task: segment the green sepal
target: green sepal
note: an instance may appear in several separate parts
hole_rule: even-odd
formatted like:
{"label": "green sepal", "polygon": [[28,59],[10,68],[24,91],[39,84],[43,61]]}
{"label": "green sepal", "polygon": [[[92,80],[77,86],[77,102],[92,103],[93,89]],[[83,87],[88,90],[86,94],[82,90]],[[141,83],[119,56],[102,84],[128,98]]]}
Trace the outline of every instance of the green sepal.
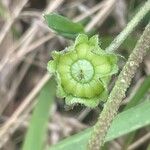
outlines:
{"label": "green sepal", "polygon": [[112,69],[109,75],[116,74],[118,71],[118,66],[117,65],[118,59],[117,55],[113,54],[109,54],[108,52],[107,56],[108,55],[110,63],[111,63],[112,67]]}
{"label": "green sepal", "polygon": [[61,84],[61,80],[60,76],[58,72],[56,72],[56,77],[57,87],[56,94],[59,98],[63,98],[66,97],[66,94],[64,90],[63,89],[62,85]]}
{"label": "green sepal", "polygon": [[110,71],[108,74],[105,74],[100,77],[102,77],[109,76],[117,73],[118,71],[118,64],[117,66],[118,59],[117,55],[113,53],[109,53],[101,49],[96,49],[98,50],[95,49],[93,50],[92,51],[92,52],[98,55],[102,56],[107,57],[107,58],[110,63],[112,67],[111,73]]}
{"label": "green sepal", "polygon": [[105,54],[105,51],[100,48],[100,43],[101,45],[98,35],[96,35],[92,36],[89,40],[89,44],[94,48],[92,48],[92,52],[96,54],[101,54],[99,55],[104,54]]}
{"label": "green sepal", "polygon": [[59,58],[60,54],[61,53],[55,50],[54,49],[51,53],[51,55],[54,60]]}
{"label": "green sepal", "polygon": [[76,39],[75,42],[74,46],[75,46],[79,45],[77,44],[88,43],[88,36],[85,34],[79,34]]}
{"label": "green sepal", "polygon": [[100,45],[100,43],[98,35],[93,35],[95,36],[92,36],[89,40],[90,45],[95,46],[96,46],[96,47]]}
{"label": "green sepal", "polygon": [[51,74],[51,73],[55,75],[56,83],[57,81],[57,86],[56,95],[61,98],[65,97],[66,95],[66,94],[63,89],[61,85],[61,80],[59,74],[56,70],[56,61],[52,60],[50,60],[47,65],[47,69],[50,74]]}
{"label": "green sepal", "polygon": [[66,105],[72,105],[77,104],[79,104],[77,103],[82,104],[90,108],[94,108],[97,107],[100,102],[101,101],[105,102],[108,96],[107,92],[105,90],[103,93],[102,92],[100,97],[91,98],[91,99],[84,98],[80,98],[72,96],[71,95],[66,97],[65,100]]}
{"label": "green sepal", "polygon": [[50,73],[55,73],[56,68],[56,64],[55,61],[51,60],[47,63],[47,69],[49,72]]}
{"label": "green sepal", "polygon": [[106,91],[108,92],[107,89],[108,83],[110,82],[111,76],[104,76],[106,77],[102,77],[99,79],[102,83]]}

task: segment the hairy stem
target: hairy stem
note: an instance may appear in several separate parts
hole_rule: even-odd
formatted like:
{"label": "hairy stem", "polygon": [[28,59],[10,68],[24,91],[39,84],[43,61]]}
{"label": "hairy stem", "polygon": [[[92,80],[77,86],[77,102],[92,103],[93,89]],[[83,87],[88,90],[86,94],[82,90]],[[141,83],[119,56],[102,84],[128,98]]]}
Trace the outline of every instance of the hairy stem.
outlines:
{"label": "hairy stem", "polygon": [[150,10],[150,0],[148,0],[139,11],[132,20],[128,23],[126,27],[112,42],[106,50],[106,51],[111,52],[116,50],[123,42],[127,37],[134,29],[142,19]]}
{"label": "hairy stem", "polygon": [[132,77],[133,78],[140,63],[142,62],[143,58],[148,50],[150,50],[150,23],[146,26],[145,30],[139,40],[129,58],[126,64],[123,68],[123,69],[119,75],[114,87],[110,94],[102,112],[95,126],[94,125],[94,130],[92,134],[92,136],[89,142],[88,148],[91,150],[99,150],[102,145],[103,145],[105,136],[113,119],[117,114],[118,109],[122,100],[125,96],[126,91],[129,86],[131,82]]}

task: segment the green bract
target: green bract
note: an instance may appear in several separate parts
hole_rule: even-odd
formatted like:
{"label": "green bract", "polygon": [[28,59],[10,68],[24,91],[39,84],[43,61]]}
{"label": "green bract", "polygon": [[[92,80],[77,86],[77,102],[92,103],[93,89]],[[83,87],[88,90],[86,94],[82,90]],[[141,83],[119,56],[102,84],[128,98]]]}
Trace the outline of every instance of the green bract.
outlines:
{"label": "green bract", "polygon": [[106,52],[99,47],[99,40],[97,35],[94,36],[89,39],[88,39],[87,35],[83,34],[79,34],[75,41],[74,45],[67,48],[63,51],[59,52],[55,51],[51,54],[54,60],[49,61],[48,64],[48,71],[56,76],[56,78],[58,86],[57,91],[57,95],[60,97],[65,97],[65,101],[67,105],[71,105],[75,103],[80,103],[92,108],[97,106],[98,105],[100,101],[105,101],[107,97],[107,86],[110,79],[111,75],[116,73],[118,69],[117,64],[117,57],[115,54],[109,53]]}

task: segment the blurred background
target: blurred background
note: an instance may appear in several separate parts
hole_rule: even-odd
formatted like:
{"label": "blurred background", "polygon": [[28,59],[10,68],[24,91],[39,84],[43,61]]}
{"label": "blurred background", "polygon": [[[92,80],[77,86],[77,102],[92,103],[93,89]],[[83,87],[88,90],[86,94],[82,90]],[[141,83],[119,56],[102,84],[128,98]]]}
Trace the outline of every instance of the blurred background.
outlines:
{"label": "blurred background", "polygon": [[[44,20],[43,15],[52,12],[56,12],[67,17],[76,22],[80,22],[84,25],[86,30],[93,31],[98,34],[101,40],[101,46],[104,50],[109,45],[116,35],[120,33],[126,25],[136,13],[146,0],[63,0],[0,0],[0,127],[4,127],[0,131],[4,130],[0,140],[0,150],[19,150],[24,138],[28,125],[32,110],[34,108],[36,101],[36,97],[45,83],[48,81],[49,77],[47,74],[47,63],[51,58],[50,54],[52,50],[62,50],[69,45],[70,41],[56,34],[48,28]],[[102,109],[103,105],[93,110],[83,107],[85,106],[78,105],[71,109],[64,106],[64,101],[56,99],[51,110],[52,116],[48,126],[47,138],[46,145],[56,143],[63,138],[78,132],[94,124],[99,113]],[[149,128],[147,127],[137,131],[135,137],[128,144],[125,136],[108,143],[108,150],[119,150],[126,149],[127,144],[129,150],[146,150],[150,140]],[[150,84],[150,54],[148,53],[133,79],[131,87],[128,90],[126,99],[124,100],[120,109],[122,109],[138,90],[145,80]],[[122,68],[133,49],[144,28],[150,19],[150,12],[135,30],[125,41],[118,50],[117,52],[123,56],[119,62],[119,67]],[[141,98],[149,98],[150,94],[148,88],[147,89],[146,94],[144,93]],[[114,76],[111,83],[110,88],[111,89],[116,77]],[[143,142],[138,142],[140,138]]]}

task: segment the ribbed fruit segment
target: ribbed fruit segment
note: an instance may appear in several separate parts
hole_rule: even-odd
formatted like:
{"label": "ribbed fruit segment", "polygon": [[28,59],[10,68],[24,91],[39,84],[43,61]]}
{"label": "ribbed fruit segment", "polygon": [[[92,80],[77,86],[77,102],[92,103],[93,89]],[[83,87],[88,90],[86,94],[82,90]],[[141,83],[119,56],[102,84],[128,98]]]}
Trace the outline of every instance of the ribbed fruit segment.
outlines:
{"label": "ribbed fruit segment", "polygon": [[87,98],[91,98],[95,96],[93,92],[93,90],[89,84],[87,83],[88,84],[84,84],[84,89],[85,97]]}
{"label": "ribbed fruit segment", "polygon": [[90,86],[94,94],[94,96],[96,96],[100,95],[103,91],[104,90],[103,86],[100,82],[100,81],[97,80],[93,80],[90,82]]}
{"label": "ribbed fruit segment", "polygon": [[76,87],[76,90],[74,92],[74,96],[79,97],[85,97],[84,92],[84,88],[83,84],[79,83],[78,83]]}
{"label": "ribbed fruit segment", "polygon": [[107,74],[111,72],[112,68],[111,64],[108,62],[106,62],[106,63],[95,67],[95,73],[98,74],[103,75]]}
{"label": "ribbed fruit segment", "polygon": [[93,57],[95,58],[90,61],[94,64],[92,65],[96,66],[103,65],[103,64],[107,63],[108,60],[107,59],[105,56],[100,56],[96,55]]}
{"label": "ribbed fruit segment", "polygon": [[72,78],[70,74],[68,73],[64,74],[62,76],[62,73],[60,77],[61,79],[61,84],[63,87],[67,86],[69,81],[73,79]]}
{"label": "ribbed fruit segment", "polygon": [[68,55],[61,55],[59,59],[59,65],[65,64],[66,65],[70,65],[74,62],[73,61]]}
{"label": "ribbed fruit segment", "polygon": [[58,68],[57,68],[59,73],[63,75],[64,74],[69,73],[70,75],[70,66],[66,65],[62,65],[64,64],[60,65],[59,64]]}
{"label": "ribbed fruit segment", "polygon": [[77,85],[77,82],[73,80],[69,80],[64,87],[64,88],[66,92],[66,93],[74,95],[74,91],[75,92],[77,88],[76,89]]}

